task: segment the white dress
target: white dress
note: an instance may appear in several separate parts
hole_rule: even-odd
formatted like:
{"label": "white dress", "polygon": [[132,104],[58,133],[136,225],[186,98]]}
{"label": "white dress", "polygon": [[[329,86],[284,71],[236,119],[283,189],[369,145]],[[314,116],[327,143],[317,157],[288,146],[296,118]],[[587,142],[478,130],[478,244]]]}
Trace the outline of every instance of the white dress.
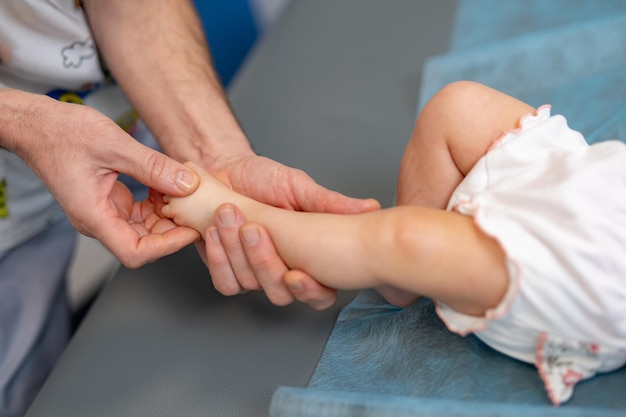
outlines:
{"label": "white dress", "polygon": [[616,141],[603,142],[589,146],[580,133],[569,128],[564,116],[550,116],[550,106],[543,106],[538,111],[523,118],[519,129],[504,134],[477,163],[451,196],[448,209],[473,217],[483,231],[498,240],[506,254],[510,279],[508,290],[500,304],[482,317],[464,316],[440,302],[437,307],[438,313],[450,330],[460,334],[474,333],[491,347],[516,359],[535,364],[553,403],[558,404],[570,398],[576,383],[597,373],[614,370],[626,364],[626,144]]}

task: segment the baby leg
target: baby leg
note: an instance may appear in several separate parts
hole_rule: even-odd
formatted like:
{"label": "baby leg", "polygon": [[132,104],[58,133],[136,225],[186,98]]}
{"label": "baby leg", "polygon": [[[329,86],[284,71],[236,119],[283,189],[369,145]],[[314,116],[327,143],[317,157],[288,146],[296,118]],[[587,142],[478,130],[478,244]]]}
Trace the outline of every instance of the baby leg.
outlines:
{"label": "baby leg", "polygon": [[521,117],[534,110],[531,106],[503,93],[477,83],[466,81],[459,81],[448,85],[435,94],[425,106],[416,121],[412,135],[405,150],[400,168],[397,189],[397,205],[412,204],[435,208],[444,209],[452,193],[464,177],[475,164],[487,151],[489,147],[502,133],[516,128]]}
{"label": "baby leg", "polygon": [[[425,106],[416,121],[413,132],[404,153],[399,172],[396,201],[397,205],[416,205],[444,210],[454,190],[473,166],[487,151],[489,147],[503,132],[516,128],[521,117],[526,114],[533,111],[532,107],[512,97],[477,83],[465,81],[460,81],[448,85],[439,91]],[[389,286],[377,287],[380,294],[390,303],[400,306],[407,306],[417,299],[417,295]]]}
{"label": "baby leg", "polygon": [[196,171],[200,177],[200,184],[197,190],[189,196],[182,198],[171,198],[165,195],[164,199],[167,204],[161,209],[164,216],[172,218],[176,224],[196,229],[203,237],[214,216],[214,212],[220,204],[228,203],[232,203],[241,208],[241,209],[250,204],[251,200],[244,196],[235,192],[222,183],[196,164],[187,161],[186,165],[190,167]]}

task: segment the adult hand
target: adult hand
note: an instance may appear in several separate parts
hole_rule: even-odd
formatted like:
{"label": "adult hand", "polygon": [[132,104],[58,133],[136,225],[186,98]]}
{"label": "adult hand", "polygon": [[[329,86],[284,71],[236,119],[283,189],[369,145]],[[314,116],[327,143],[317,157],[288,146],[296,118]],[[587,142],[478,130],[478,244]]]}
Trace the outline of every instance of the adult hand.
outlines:
{"label": "adult hand", "polygon": [[[317,309],[328,308],[335,302],[336,291],[322,285],[302,271],[290,271],[278,255],[269,235],[262,226],[246,222],[236,207],[228,203],[217,210],[215,225],[210,227],[205,236],[206,247],[203,242],[198,243],[200,251],[209,267],[216,289],[227,296],[251,290],[263,290],[271,302],[277,305],[287,305],[295,299]],[[291,168],[270,159],[250,154],[213,170],[212,174],[238,192],[261,202],[286,209],[317,212],[355,213],[380,209],[379,203],[372,199],[360,199],[350,198],[329,190],[317,184],[303,171]]]}
{"label": "adult hand", "polygon": [[[356,212],[379,208],[376,202],[349,199],[318,186],[306,175],[254,154],[226,99],[226,95],[213,68],[202,26],[191,1],[142,1],[110,0],[104,1],[82,0],[99,49],[114,77],[154,135],[164,152],[179,161],[189,160],[201,165],[240,193],[271,205],[300,210],[342,212]],[[286,268],[275,252],[274,247],[261,237],[260,244],[247,251],[242,246],[238,233],[238,224],[227,229],[218,223],[218,234],[225,252],[217,256],[211,246],[200,250],[201,254],[208,254],[207,263],[217,289],[225,294],[233,294],[252,289],[264,289],[274,304],[285,304],[296,298],[319,309],[334,303],[335,292],[298,273],[286,274],[291,278],[293,295],[286,288],[283,277]],[[148,42],[151,48],[135,48]],[[143,13],[135,13],[139,7]],[[174,55],[181,59],[170,59]]]}
{"label": "adult hand", "polygon": [[59,203],[73,225],[79,232],[99,240],[128,267],[137,267],[174,252],[198,239],[198,233],[189,228],[180,227],[156,214],[155,207],[160,194],[152,191],[145,201],[135,202],[129,190],[117,180],[119,173],[124,173],[161,193],[182,196],[194,191],[199,181],[197,175],[181,164],[139,143],[105,116],[86,106],[58,102],[48,97],[5,89],[2,93],[2,108],[5,113],[0,120],[11,120],[13,123],[0,123],[1,144],[19,155],[42,180]]}

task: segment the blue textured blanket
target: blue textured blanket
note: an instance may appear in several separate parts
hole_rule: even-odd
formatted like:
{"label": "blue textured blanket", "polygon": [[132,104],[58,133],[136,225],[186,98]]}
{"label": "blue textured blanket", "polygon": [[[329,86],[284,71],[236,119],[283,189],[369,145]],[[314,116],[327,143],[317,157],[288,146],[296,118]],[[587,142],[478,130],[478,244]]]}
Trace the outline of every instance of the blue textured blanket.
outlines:
{"label": "blue textured blanket", "polygon": [[436,314],[432,300],[423,299],[407,308],[401,309],[391,306],[375,291],[367,290],[360,293],[355,300],[342,311],[308,388],[280,388],[274,395],[271,412],[272,417],[419,416],[539,416],[587,416],[602,417],[626,415],[626,370],[599,375],[578,385],[572,399],[565,406],[555,407],[549,401],[540,378],[534,366],[514,360],[491,349],[474,336],[461,337],[448,331]]}

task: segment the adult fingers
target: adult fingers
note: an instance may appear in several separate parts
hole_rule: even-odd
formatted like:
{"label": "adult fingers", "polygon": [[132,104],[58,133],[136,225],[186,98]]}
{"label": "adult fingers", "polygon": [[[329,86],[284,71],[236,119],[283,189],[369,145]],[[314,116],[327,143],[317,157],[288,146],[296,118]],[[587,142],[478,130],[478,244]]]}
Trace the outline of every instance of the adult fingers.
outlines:
{"label": "adult fingers", "polygon": [[175,252],[199,238],[198,232],[190,228],[177,226],[171,220],[161,218],[150,209],[151,205],[146,203],[134,203],[131,192],[121,183],[117,182],[110,191],[109,198],[110,207],[115,207],[115,210],[106,210],[98,214],[99,218],[91,223],[92,235],[97,238],[128,267],[134,268]]}
{"label": "adult fingers", "polygon": [[104,229],[99,239],[126,267],[132,268],[136,268],[165,256],[174,253],[198,239],[198,233],[192,229],[183,227],[175,227],[160,233],[152,233],[148,231],[142,235],[133,225],[126,222],[121,219],[117,219]]}
{"label": "adult fingers", "polygon": [[288,268],[278,254],[269,234],[265,228],[253,223],[249,223],[240,228],[240,235],[244,250],[250,266],[263,290],[268,298],[273,304],[281,306],[287,305],[293,302],[294,298],[287,288],[282,278],[288,270]]}
{"label": "adult fingers", "polygon": [[209,226],[206,233],[204,246],[200,243],[197,244],[199,252],[204,253],[202,256],[210,272],[213,284],[216,290],[222,294],[228,296],[236,295],[242,293],[243,289],[239,284],[233,270],[226,252],[220,241],[219,232],[216,226]]}
{"label": "adult fingers", "polygon": [[115,153],[118,156],[111,161],[112,168],[130,176],[147,186],[167,195],[180,196],[188,195],[198,187],[200,180],[198,174],[190,168],[161,153],[133,140],[128,145],[129,149],[117,149]]}
{"label": "adult fingers", "polygon": [[325,212],[346,214],[367,212],[380,209],[380,203],[374,199],[360,199],[346,196],[338,192],[330,190],[314,182],[308,175],[301,173],[301,175],[293,175],[291,183],[291,191],[296,201],[295,204],[300,210],[311,212]]}
{"label": "adult fingers", "polygon": [[[246,291],[259,290],[261,287],[253,271],[250,266],[239,235],[239,230],[245,221],[237,207],[230,203],[226,203],[218,207],[216,211],[216,225],[219,238],[219,242],[223,248],[228,258],[232,272],[242,290]],[[234,286],[233,282],[224,282],[225,275],[222,277],[218,277],[219,282],[216,288],[220,289],[222,285]],[[220,271],[225,271],[225,264]],[[215,276],[214,283],[216,283]]]}
{"label": "adult fingers", "polygon": [[[243,224],[244,219],[236,206],[225,203],[216,210],[217,224],[207,232],[206,245],[207,263],[211,272],[216,289],[226,295],[234,295],[246,290],[263,290],[270,301],[276,305],[286,305],[296,299],[309,305],[316,310],[321,310],[332,306],[336,299],[336,290],[324,286],[305,273],[298,271],[289,271],[277,252],[269,234],[262,226],[252,223]],[[286,276],[292,277],[285,281]]]}

